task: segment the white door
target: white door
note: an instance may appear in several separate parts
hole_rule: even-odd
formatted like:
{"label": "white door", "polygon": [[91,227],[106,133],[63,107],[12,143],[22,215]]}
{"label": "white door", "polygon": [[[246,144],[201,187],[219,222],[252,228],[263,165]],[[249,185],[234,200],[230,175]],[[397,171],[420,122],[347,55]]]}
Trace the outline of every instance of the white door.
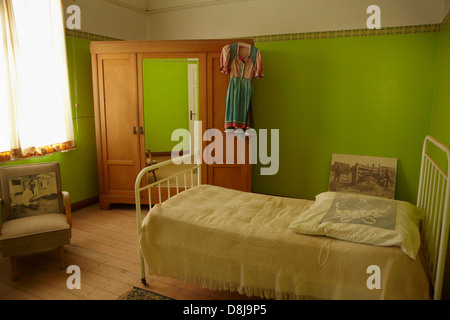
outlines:
{"label": "white door", "polygon": [[[200,137],[198,133],[199,131],[194,129],[195,127],[195,121],[198,121],[198,63],[188,64],[188,96],[189,104],[188,102],[189,130],[191,139],[190,144],[190,152],[192,153],[194,150],[194,139],[199,139]],[[191,59],[194,60],[199,60],[197,59]]]}

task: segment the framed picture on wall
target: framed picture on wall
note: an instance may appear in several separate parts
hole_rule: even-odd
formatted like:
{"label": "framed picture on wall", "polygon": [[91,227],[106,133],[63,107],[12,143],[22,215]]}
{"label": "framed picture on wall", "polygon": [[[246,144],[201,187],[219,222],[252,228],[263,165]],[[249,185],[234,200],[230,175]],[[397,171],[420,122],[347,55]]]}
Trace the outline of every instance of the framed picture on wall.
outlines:
{"label": "framed picture on wall", "polygon": [[395,191],[397,168],[397,158],[388,158],[340,154],[333,154],[332,159],[329,186],[329,191],[353,193],[377,196],[392,199],[395,197]]}

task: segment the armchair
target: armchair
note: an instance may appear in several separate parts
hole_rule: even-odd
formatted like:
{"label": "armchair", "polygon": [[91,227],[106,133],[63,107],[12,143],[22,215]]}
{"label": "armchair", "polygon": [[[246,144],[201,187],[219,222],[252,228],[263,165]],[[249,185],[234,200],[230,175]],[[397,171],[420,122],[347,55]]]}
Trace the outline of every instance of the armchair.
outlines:
{"label": "armchair", "polygon": [[3,257],[11,257],[12,271],[14,280],[17,281],[19,276],[17,268],[17,256],[51,249],[59,248],[61,268],[64,268],[64,245],[70,244],[72,221],[69,194],[62,190],[59,162],[0,167],[0,249]]}

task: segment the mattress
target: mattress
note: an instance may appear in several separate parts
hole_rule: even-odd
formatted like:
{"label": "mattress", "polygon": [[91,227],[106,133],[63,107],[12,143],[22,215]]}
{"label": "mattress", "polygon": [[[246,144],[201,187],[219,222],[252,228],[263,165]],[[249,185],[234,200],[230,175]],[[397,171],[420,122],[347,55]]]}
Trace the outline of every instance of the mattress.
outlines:
{"label": "mattress", "polygon": [[[321,236],[302,235],[294,232],[287,227],[312,205],[314,201],[250,193],[206,185],[200,185],[179,194],[153,207],[142,222],[141,249],[150,274],[169,277],[214,290],[228,290],[251,296],[274,299],[430,299],[430,283],[425,270],[421,252],[416,260],[411,259],[399,247],[385,247],[349,242]],[[380,285],[379,290],[370,285],[375,276]],[[377,266],[378,273],[372,273],[372,266]]]}

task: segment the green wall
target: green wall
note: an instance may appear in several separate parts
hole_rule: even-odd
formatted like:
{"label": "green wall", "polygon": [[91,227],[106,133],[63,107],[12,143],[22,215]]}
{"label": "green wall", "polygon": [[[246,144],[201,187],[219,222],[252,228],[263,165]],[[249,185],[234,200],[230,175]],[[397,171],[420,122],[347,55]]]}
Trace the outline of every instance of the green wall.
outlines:
{"label": "green wall", "polygon": [[180,142],[176,141],[172,142],[171,138],[173,131],[179,128],[189,130],[188,109],[188,62],[179,60],[144,59],[143,64],[143,86],[144,96],[145,132],[146,146],[153,152],[169,152]]}
{"label": "green wall", "polygon": [[[68,54],[69,73],[71,89],[74,131],[75,131],[76,150],[63,153],[58,153],[42,157],[5,163],[0,164],[2,166],[47,162],[51,162],[55,161],[60,163],[62,184],[63,189],[69,192],[71,203],[75,203],[84,200],[98,196],[98,178],[95,135],[95,129],[93,101],[92,76],[89,45],[91,41],[82,39],[70,37],[66,37],[67,50]],[[75,105],[74,74],[76,69],[77,80],[78,102],[80,106],[78,112],[78,118],[76,119]]]}
{"label": "green wall", "polygon": [[254,80],[254,103],[255,125],[256,129],[280,129],[280,168],[278,174],[273,176],[261,176],[259,172],[260,166],[255,166],[253,172],[253,191],[257,192],[312,199],[319,193],[327,190],[332,153],[339,153],[398,158],[396,198],[415,203],[419,176],[421,144],[429,129],[435,72],[436,49],[439,35],[435,33],[323,39],[254,43],[263,53],[265,79]]}
{"label": "green wall", "polygon": [[430,134],[448,146],[450,146],[450,23],[447,23],[445,27],[439,33],[439,41],[437,53],[436,74],[436,82],[432,113],[430,128]]}

